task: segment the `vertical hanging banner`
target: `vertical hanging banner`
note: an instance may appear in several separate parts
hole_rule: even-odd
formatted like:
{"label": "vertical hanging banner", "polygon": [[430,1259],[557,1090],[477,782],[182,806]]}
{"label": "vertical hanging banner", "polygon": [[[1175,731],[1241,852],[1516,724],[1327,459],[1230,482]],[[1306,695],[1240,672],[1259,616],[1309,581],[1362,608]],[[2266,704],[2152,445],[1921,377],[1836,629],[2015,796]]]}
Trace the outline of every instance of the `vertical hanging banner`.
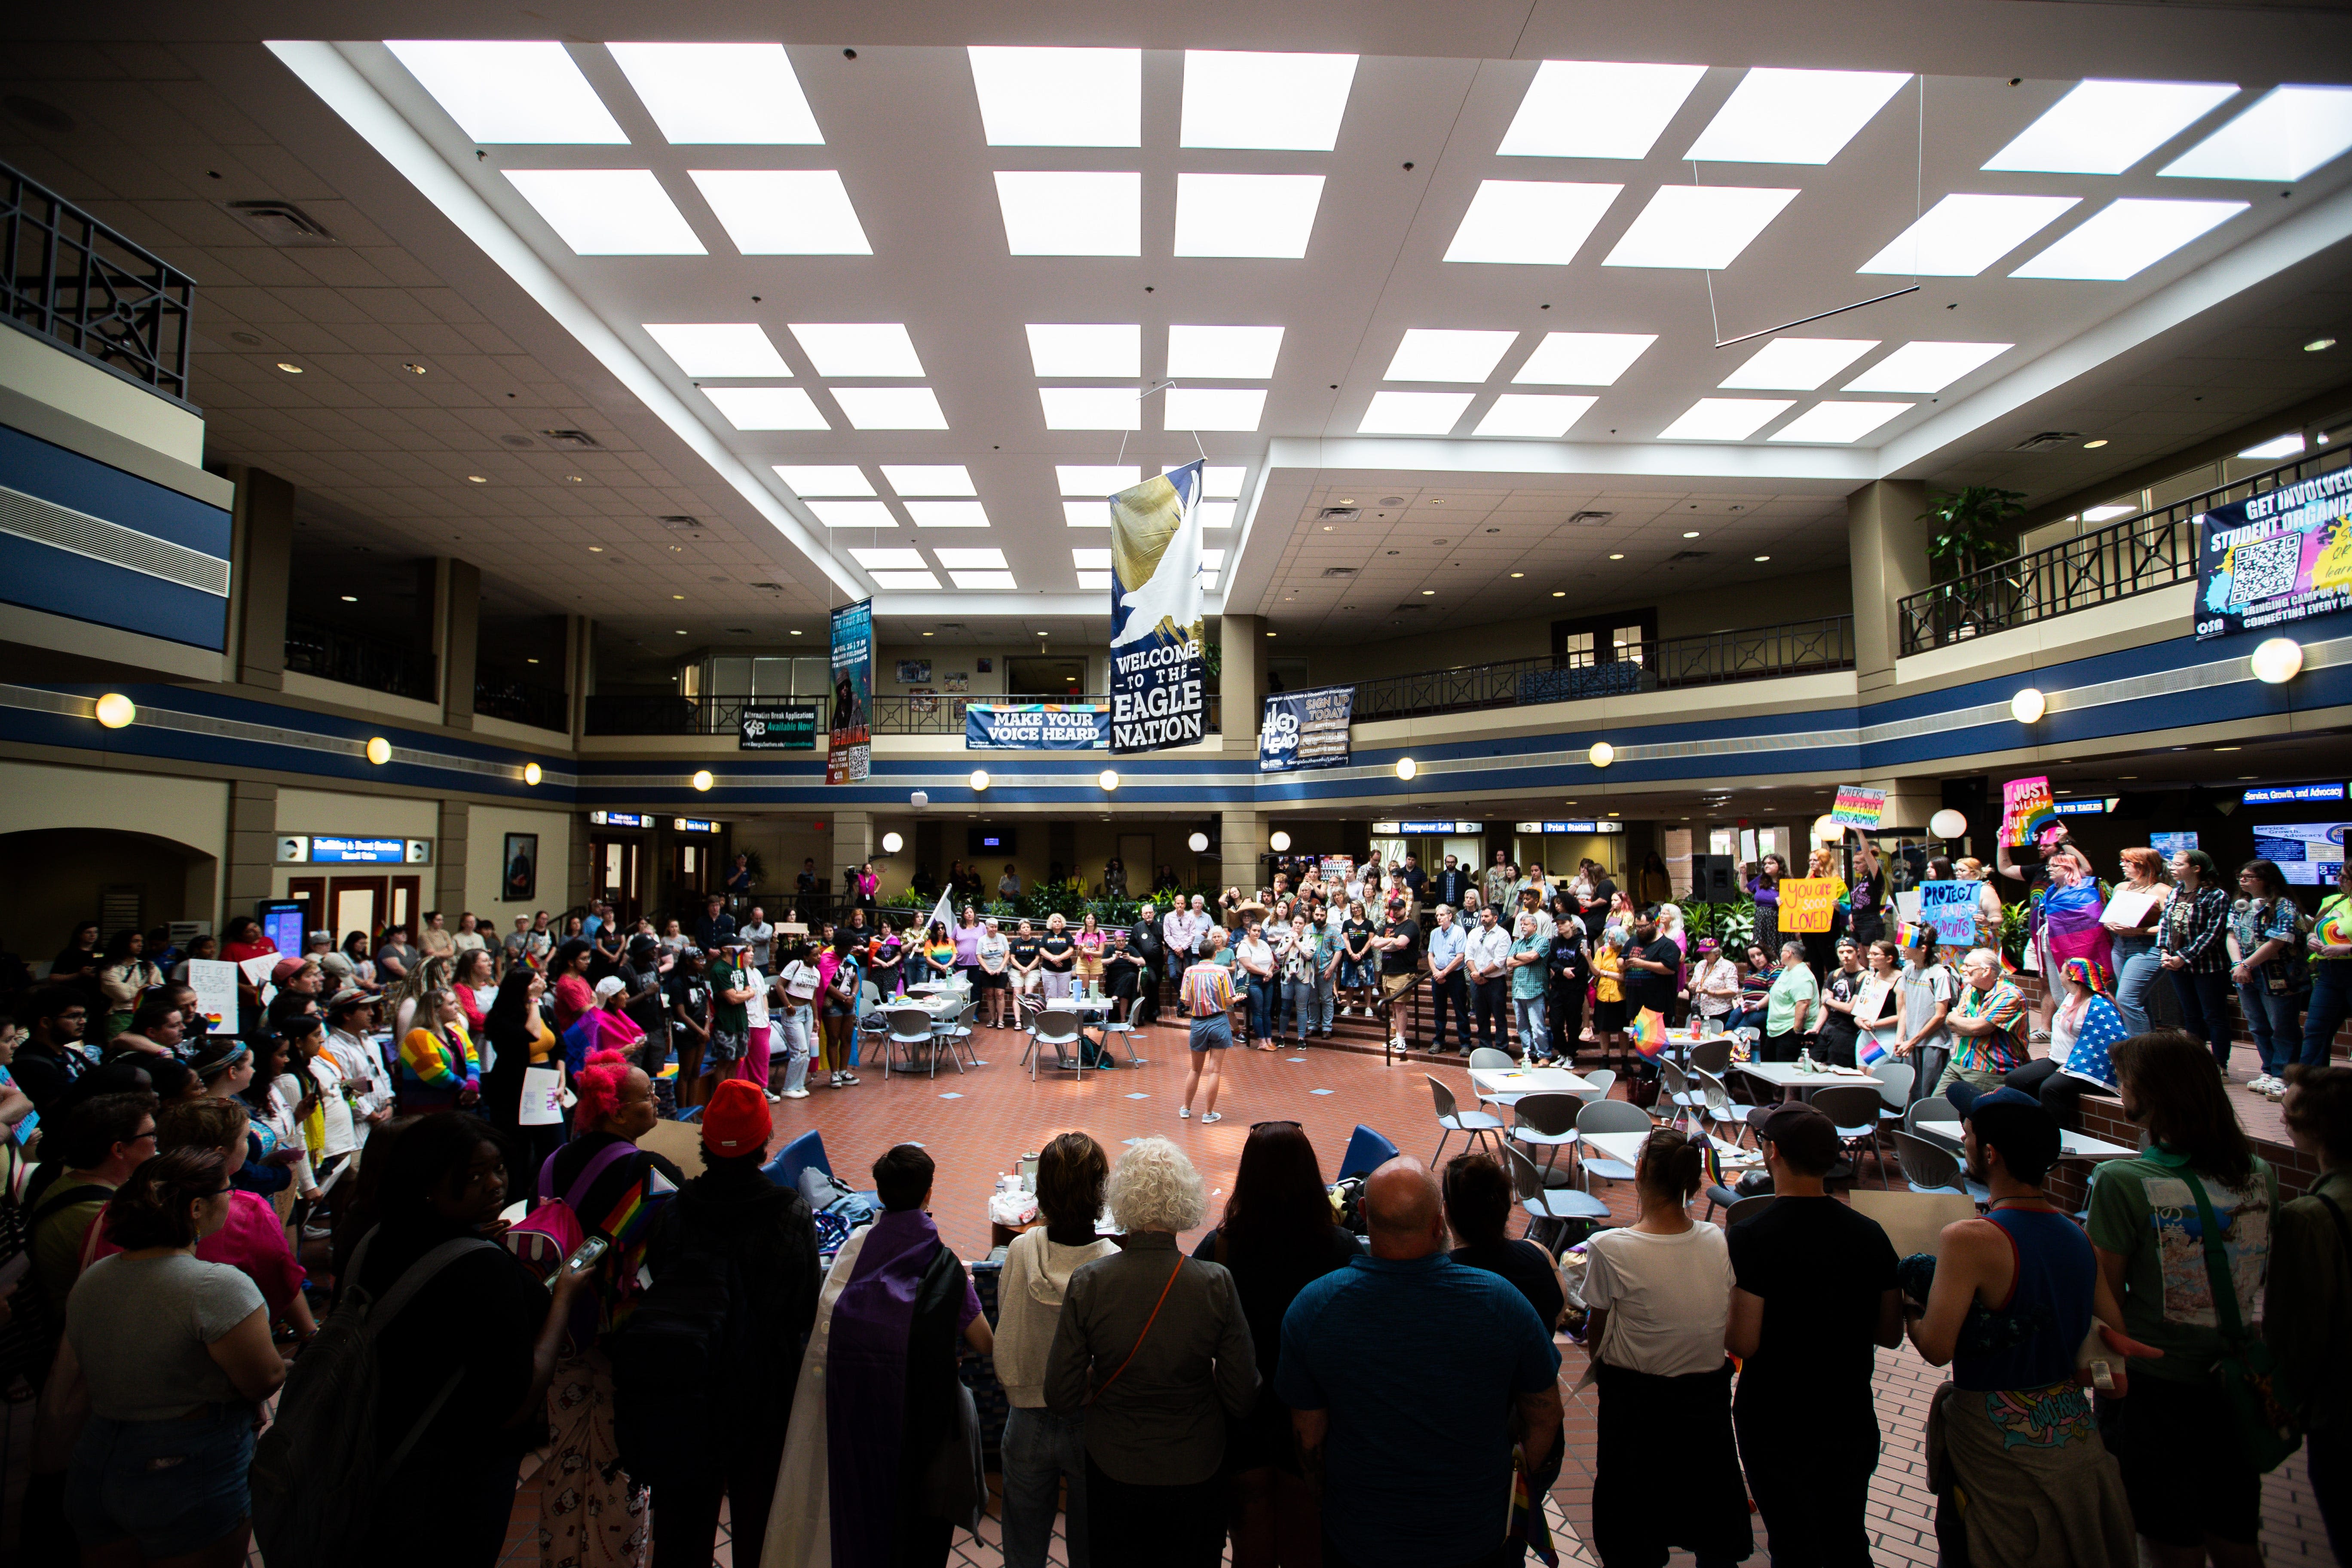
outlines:
{"label": "vertical hanging banner", "polygon": [[834,689],[826,769],[828,784],[866,782],[870,773],[870,734],[869,711],[872,679],[871,599],[833,609],[830,621],[830,653]]}
{"label": "vertical hanging banner", "polygon": [[1202,595],[1200,582],[1201,526],[1197,513],[1204,464],[1200,459],[1110,496],[1112,573],[1110,639],[1112,713],[1110,749],[1115,752],[1151,752],[1199,742],[1205,734]]}

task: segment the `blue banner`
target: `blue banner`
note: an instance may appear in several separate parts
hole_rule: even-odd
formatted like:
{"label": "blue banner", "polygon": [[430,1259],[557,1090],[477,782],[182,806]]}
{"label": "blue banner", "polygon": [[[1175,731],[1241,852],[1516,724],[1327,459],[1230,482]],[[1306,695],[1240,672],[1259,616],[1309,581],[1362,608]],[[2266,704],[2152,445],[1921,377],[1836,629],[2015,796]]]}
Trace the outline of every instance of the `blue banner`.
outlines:
{"label": "blue banner", "polygon": [[1205,734],[1202,591],[1200,581],[1201,523],[1197,513],[1204,464],[1197,460],[1109,497],[1112,557],[1110,673],[1113,749],[1122,753],[1155,751],[1200,742]]}
{"label": "blue banner", "polygon": [[834,687],[826,768],[827,784],[866,782],[870,770],[869,704],[872,686],[871,599],[832,609],[830,620],[830,660]]}
{"label": "blue banner", "polygon": [[1288,771],[1343,766],[1349,761],[1350,727],[1354,686],[1343,685],[1267,696],[1263,704],[1258,765],[1261,772]]}
{"label": "blue banner", "polygon": [[969,750],[1044,750],[1047,751],[1108,749],[1110,739],[1110,715],[1107,710],[1095,707],[1031,704],[1001,706],[971,705],[966,708],[965,746]]}

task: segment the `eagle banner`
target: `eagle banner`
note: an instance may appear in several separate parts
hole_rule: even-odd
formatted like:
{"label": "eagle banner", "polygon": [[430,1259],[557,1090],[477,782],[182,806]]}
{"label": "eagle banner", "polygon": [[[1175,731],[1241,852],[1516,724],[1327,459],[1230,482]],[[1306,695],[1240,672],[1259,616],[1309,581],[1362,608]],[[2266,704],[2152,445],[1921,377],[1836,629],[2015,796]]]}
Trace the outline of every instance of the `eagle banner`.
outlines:
{"label": "eagle banner", "polygon": [[1202,590],[1200,584],[1201,523],[1197,513],[1205,464],[1198,460],[1109,496],[1112,558],[1110,750],[1115,752],[1151,752],[1197,742],[1205,733]]}

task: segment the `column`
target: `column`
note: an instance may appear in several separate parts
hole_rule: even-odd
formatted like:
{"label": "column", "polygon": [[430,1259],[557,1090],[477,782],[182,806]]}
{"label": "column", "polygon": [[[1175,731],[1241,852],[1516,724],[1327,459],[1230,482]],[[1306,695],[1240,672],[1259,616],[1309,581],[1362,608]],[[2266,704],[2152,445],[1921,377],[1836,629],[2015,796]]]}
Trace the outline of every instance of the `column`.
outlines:
{"label": "column", "polygon": [[[601,896],[600,876],[592,856],[587,818],[584,811],[575,809],[570,813],[566,895],[568,907],[584,908],[592,897]],[[640,885],[649,889],[652,885],[653,868],[641,866]]]}
{"label": "column", "polygon": [[1221,616],[1220,637],[1223,749],[1255,752],[1264,691],[1262,644],[1265,639],[1265,617],[1258,616],[1225,615]]}
{"label": "column", "polygon": [[1886,830],[1904,829],[1924,834],[1932,816],[1943,806],[1942,779],[1938,776],[1910,778],[1866,777],[1858,781],[1864,787],[1887,791],[1887,799],[1881,824]]}
{"label": "column", "polygon": [[226,920],[239,914],[249,914],[272,893],[275,861],[278,792],[275,784],[239,779],[230,781],[227,856],[222,884],[221,930],[225,930]]}
{"label": "column", "polygon": [[569,720],[567,727],[576,748],[586,732],[587,697],[593,690],[593,620],[590,617],[574,616],[567,617],[566,657],[566,687]]}
{"label": "column", "polygon": [[861,809],[837,811],[833,817],[831,877],[832,897],[835,901],[846,903],[854,879],[862,865],[875,854],[877,835],[872,812]]}
{"label": "column", "polygon": [[1254,810],[1226,810],[1221,813],[1222,829],[1220,886],[1239,886],[1246,896],[1255,893],[1264,879],[1260,858],[1264,851],[1265,829],[1262,814]]}
{"label": "column", "polygon": [[224,472],[236,487],[233,512],[231,590],[229,608],[228,666],[233,681],[273,690],[282,689],[287,612],[290,583],[290,552],[295,490],[288,481],[262,470],[230,464]]}
{"label": "column", "polygon": [[1918,480],[1876,480],[1848,496],[1849,550],[1858,690],[1864,703],[1892,690],[1895,660],[1901,647],[1899,600],[1929,587],[1926,524],[1919,516],[1925,509],[1925,485]]}
{"label": "column", "polygon": [[478,567],[463,560],[443,557],[433,563],[434,652],[441,680],[442,723],[450,727],[468,730],[474,727],[474,701],[477,675],[481,575]]}
{"label": "column", "polygon": [[470,809],[467,803],[444,800],[440,803],[435,858],[433,906],[446,912],[447,930],[456,931],[458,915],[467,907],[466,895]]}

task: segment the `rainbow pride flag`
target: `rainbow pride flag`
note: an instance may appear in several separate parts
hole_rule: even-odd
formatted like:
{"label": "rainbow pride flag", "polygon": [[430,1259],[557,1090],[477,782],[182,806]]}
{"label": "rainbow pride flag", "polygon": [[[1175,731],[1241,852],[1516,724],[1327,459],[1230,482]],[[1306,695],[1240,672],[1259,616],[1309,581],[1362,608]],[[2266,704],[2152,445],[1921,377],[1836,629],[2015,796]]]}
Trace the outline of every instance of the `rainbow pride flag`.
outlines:
{"label": "rainbow pride flag", "polygon": [[1720,1153],[1712,1138],[1708,1137],[1701,1142],[1702,1158],[1706,1184],[1717,1186],[1727,1186]]}
{"label": "rainbow pride flag", "polygon": [[1655,1059],[1664,1052],[1667,1043],[1667,1030],[1663,1016],[1655,1009],[1643,1007],[1633,1024],[1631,1034],[1635,1049],[1644,1059]]}
{"label": "rainbow pride flag", "polygon": [[1538,1497],[1535,1496],[1528,1479],[1524,1447],[1513,1447],[1513,1471],[1507,1538],[1522,1541],[1548,1568],[1558,1568],[1559,1556],[1549,1531],[1549,1521]]}

